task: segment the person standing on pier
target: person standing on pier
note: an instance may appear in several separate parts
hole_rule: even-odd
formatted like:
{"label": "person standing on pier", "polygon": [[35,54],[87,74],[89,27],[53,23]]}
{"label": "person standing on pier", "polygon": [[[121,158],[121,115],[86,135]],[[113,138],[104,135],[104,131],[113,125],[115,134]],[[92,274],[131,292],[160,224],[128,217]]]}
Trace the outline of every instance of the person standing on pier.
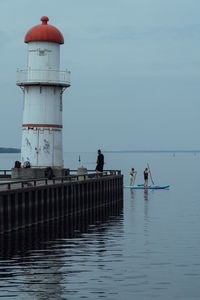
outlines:
{"label": "person standing on pier", "polygon": [[97,161],[96,172],[96,173],[103,172],[104,160],[104,155],[102,154],[100,148],[97,153],[98,153]]}

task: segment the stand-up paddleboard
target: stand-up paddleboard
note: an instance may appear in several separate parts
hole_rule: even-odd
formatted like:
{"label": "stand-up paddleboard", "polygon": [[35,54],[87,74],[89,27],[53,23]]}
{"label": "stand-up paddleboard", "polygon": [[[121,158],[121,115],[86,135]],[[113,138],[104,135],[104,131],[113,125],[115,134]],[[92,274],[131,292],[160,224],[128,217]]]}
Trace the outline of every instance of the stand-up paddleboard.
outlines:
{"label": "stand-up paddleboard", "polygon": [[124,186],[124,188],[137,189],[147,190],[148,189],[154,190],[163,189],[167,189],[171,186],[168,185],[162,186],[155,185],[152,177],[150,169],[149,164],[147,164],[149,171],[151,180],[153,185],[144,186],[144,184],[140,184],[136,186],[135,185],[131,186],[130,185]]}
{"label": "stand-up paddleboard", "polygon": [[144,188],[144,185],[139,185],[137,186],[124,186],[124,188],[137,189],[145,190],[148,189],[156,190],[159,189],[167,189],[171,186],[168,185],[164,186],[145,186]]}

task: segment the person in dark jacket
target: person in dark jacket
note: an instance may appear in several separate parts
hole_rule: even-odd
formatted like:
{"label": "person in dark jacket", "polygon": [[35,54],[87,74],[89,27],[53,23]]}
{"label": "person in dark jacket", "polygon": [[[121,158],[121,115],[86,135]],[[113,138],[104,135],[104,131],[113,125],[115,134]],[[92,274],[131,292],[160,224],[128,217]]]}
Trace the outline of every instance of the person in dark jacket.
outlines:
{"label": "person in dark jacket", "polygon": [[104,155],[102,154],[100,148],[98,151],[97,164],[96,169],[96,173],[103,172],[104,160]]}

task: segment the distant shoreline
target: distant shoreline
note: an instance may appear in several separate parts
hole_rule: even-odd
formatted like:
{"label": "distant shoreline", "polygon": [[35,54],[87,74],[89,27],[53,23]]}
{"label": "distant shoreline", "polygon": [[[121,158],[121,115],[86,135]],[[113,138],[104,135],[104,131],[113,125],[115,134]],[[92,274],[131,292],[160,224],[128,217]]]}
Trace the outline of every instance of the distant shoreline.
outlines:
{"label": "distant shoreline", "polygon": [[0,147],[0,153],[20,153],[21,151],[21,149],[17,148],[12,148]]}
{"label": "distant shoreline", "polygon": [[196,149],[198,150],[112,150],[114,151],[110,150],[105,150],[102,152],[107,153],[200,153],[200,149]]}

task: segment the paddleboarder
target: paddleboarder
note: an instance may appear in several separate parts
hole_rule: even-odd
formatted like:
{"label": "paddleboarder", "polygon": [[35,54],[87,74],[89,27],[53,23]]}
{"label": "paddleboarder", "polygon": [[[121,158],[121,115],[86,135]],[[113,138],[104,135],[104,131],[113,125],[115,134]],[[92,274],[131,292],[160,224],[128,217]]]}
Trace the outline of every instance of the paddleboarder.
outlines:
{"label": "paddleboarder", "polygon": [[147,187],[148,185],[148,176],[149,172],[148,168],[145,168],[144,173],[144,187]]}
{"label": "paddleboarder", "polygon": [[133,186],[134,185],[136,173],[134,168],[131,168],[130,175],[130,186]]}

